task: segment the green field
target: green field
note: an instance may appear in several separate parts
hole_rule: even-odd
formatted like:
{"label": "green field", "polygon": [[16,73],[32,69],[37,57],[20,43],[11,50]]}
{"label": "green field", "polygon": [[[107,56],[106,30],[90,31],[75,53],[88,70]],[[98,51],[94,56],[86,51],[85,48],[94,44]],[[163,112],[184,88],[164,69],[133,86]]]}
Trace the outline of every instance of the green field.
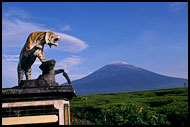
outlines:
{"label": "green field", "polygon": [[174,89],[154,90],[150,91],[130,92],[122,93],[100,94],[88,95],[80,95],[74,98],[70,101],[71,107],[71,124],[74,125],[188,125],[188,88],[176,88]]}

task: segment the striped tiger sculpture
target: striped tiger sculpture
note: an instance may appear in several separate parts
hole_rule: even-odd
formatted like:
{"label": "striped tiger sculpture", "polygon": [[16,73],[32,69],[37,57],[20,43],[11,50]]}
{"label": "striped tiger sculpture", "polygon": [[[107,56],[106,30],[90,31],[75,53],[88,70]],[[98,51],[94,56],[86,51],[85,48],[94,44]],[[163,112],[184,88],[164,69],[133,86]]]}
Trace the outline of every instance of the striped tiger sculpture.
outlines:
{"label": "striped tiger sculpture", "polygon": [[44,45],[47,44],[51,47],[52,45],[57,46],[59,46],[58,45],[57,41],[60,40],[60,36],[59,36],[54,33],[48,30],[45,32],[34,32],[30,34],[22,50],[21,51],[19,58],[19,62],[17,67],[18,77],[18,84],[20,84],[22,79],[25,73],[26,80],[30,80],[31,78],[31,67],[34,62],[35,62],[37,56],[39,58],[42,63],[47,61],[44,55],[43,48],[44,50]]}

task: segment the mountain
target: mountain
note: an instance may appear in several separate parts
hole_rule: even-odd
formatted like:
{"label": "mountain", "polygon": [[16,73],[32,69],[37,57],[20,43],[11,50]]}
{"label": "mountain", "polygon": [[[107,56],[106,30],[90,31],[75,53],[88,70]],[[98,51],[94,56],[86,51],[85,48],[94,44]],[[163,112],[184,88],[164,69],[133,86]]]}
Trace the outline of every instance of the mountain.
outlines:
{"label": "mountain", "polygon": [[72,84],[75,89],[77,94],[90,94],[111,93],[127,92],[136,91],[149,90],[158,89],[175,88],[180,87],[184,87],[184,83],[188,84],[187,83],[188,79],[170,77],[158,74],[138,67],[128,64],[125,62],[116,62],[105,66],[85,77],[74,81],[72,81]]}

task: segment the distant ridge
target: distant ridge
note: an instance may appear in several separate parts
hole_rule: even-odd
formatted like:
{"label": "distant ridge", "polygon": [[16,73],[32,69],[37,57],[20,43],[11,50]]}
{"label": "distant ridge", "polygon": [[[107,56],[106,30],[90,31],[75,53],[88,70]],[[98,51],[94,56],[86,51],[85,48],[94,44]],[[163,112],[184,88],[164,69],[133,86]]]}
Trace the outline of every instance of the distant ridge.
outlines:
{"label": "distant ridge", "polygon": [[125,92],[138,91],[147,90],[162,89],[173,88],[184,87],[184,83],[188,83],[187,79],[171,77],[158,74],[138,67],[131,65],[126,62],[122,61],[123,62],[116,61],[118,62],[113,62],[101,68],[87,76],[83,78],[73,81],[72,80],[72,84],[78,94],[91,94],[112,93]]}

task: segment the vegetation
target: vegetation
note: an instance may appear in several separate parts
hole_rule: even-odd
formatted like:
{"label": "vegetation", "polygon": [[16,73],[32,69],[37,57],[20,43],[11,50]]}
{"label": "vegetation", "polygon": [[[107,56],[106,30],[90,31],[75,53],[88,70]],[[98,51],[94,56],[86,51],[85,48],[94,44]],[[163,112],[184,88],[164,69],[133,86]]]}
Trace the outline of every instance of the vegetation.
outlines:
{"label": "vegetation", "polygon": [[80,95],[76,97],[71,100],[71,119],[72,125],[188,125],[188,92],[187,88],[176,88],[174,89],[155,90],[149,91],[134,92],[124,93],[98,94],[90,95]]}

